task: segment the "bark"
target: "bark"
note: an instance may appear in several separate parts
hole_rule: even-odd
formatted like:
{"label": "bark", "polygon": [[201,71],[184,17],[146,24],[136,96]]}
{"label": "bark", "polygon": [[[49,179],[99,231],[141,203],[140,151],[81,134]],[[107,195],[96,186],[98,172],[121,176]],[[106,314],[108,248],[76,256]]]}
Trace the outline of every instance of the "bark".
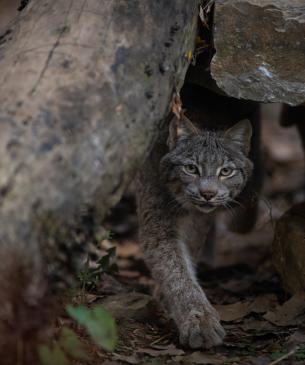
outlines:
{"label": "bark", "polygon": [[87,207],[94,208],[101,218],[117,202],[130,179],[141,164],[155,137],[158,126],[167,114],[173,91],[181,86],[188,63],[187,53],[192,50],[196,27],[197,1],[163,1],[159,2],[111,0],[103,1],[58,0],[52,1],[32,1],[3,35],[0,50],[0,131],[0,143],[1,153],[0,176],[1,204],[0,223],[5,221],[5,231],[16,235],[22,222],[22,231],[32,229],[32,216],[53,214],[64,222]]}
{"label": "bark", "polygon": [[[68,271],[74,267],[87,236],[92,233],[92,220],[88,226],[87,214],[99,221],[120,198],[124,189],[145,158],[168,111],[173,92],[181,87],[193,47],[197,25],[198,1],[170,0],[155,1],[145,0],[59,0],[55,1],[35,0],[28,5],[0,36],[0,220],[0,258],[5,264],[1,268],[0,293],[16,269],[28,279],[16,283],[14,292],[1,297],[2,304],[12,303],[15,294],[19,293],[22,299],[18,300],[17,309],[31,302],[32,311],[43,295],[42,272],[69,280]],[[0,331],[5,331],[6,318],[0,315]],[[84,239],[79,241],[74,232],[85,231]],[[47,267],[41,257],[47,260]],[[19,333],[23,333],[20,323]]]}

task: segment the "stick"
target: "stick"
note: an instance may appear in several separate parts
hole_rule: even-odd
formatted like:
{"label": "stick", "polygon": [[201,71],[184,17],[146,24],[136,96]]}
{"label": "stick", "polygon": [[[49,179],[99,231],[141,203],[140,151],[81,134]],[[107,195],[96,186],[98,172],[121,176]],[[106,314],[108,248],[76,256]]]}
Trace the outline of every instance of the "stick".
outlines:
{"label": "stick", "polygon": [[291,351],[284,355],[280,357],[274,361],[268,364],[269,365],[275,365],[279,363],[283,360],[284,360],[294,354],[295,354],[295,353],[298,349],[298,347],[295,347],[295,348],[291,350]]}

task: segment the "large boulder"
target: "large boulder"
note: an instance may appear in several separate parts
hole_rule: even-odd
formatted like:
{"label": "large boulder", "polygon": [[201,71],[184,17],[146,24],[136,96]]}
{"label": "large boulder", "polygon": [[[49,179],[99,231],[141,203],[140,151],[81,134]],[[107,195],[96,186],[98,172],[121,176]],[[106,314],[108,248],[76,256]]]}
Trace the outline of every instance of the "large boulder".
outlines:
{"label": "large boulder", "polygon": [[214,24],[214,44],[216,52],[211,64],[211,73],[219,88],[232,97],[254,100],[261,102],[280,102],[292,105],[297,105],[305,101],[305,59],[304,55],[305,43],[305,7],[304,0],[218,0],[215,5]]}

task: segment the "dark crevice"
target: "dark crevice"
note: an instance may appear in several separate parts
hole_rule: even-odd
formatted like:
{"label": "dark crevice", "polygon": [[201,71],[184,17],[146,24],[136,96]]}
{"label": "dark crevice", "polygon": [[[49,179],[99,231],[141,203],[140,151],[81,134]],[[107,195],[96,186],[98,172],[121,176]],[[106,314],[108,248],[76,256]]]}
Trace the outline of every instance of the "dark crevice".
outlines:
{"label": "dark crevice", "polygon": [[18,8],[18,11],[23,11],[27,6],[31,0],[21,0],[20,5]]}

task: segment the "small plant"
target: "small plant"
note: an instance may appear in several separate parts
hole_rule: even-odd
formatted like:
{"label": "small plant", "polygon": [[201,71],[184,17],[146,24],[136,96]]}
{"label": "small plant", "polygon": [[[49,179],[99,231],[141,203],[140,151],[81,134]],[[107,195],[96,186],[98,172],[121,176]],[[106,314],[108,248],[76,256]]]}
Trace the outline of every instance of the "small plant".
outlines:
{"label": "small plant", "polygon": [[83,306],[76,307],[70,306],[67,307],[67,311],[72,318],[76,320],[78,324],[84,326],[89,334],[95,342],[98,345],[102,348],[107,351],[113,351],[116,345],[117,339],[117,330],[115,321],[113,318],[102,306],[98,305],[91,309],[89,309]]}
{"label": "small plant", "polygon": [[271,360],[276,360],[280,358],[286,354],[285,352],[280,351],[276,351],[272,353],[271,354]]}
{"label": "small plant", "polygon": [[[102,306],[98,305],[90,309],[84,306],[76,306],[68,305],[66,309],[71,318],[75,320],[77,324],[84,327],[92,339],[98,346],[107,351],[113,351],[116,345],[117,339],[117,330],[115,321],[112,317]],[[64,327],[60,330],[57,340],[53,340],[51,344],[45,344],[39,347],[38,352],[40,361],[42,365],[70,365],[72,360],[89,360],[89,357],[84,347],[77,334],[71,329]],[[97,260],[94,267],[90,266],[89,254],[83,268],[78,276],[82,293],[85,298],[85,292],[96,290],[102,279],[102,274],[107,273],[113,273],[118,271],[118,267],[114,262],[116,251],[115,247],[108,249],[106,254]],[[105,239],[111,239],[111,232],[106,232],[106,236],[99,237],[100,240]]]}
{"label": "small plant", "polygon": [[[90,336],[98,346],[107,351],[113,351],[117,342],[117,330],[115,321],[112,317],[102,306],[98,305],[91,309],[81,306],[78,307],[68,306],[67,309],[68,314],[80,325],[84,327]],[[89,356],[87,354],[83,345],[74,331],[68,328],[63,327],[60,332],[59,339],[50,345],[41,345],[38,350],[39,358],[42,365],[70,365],[72,360],[89,360]]]}
{"label": "small plant", "polygon": [[295,355],[296,360],[300,361],[305,360],[305,347],[302,347],[298,348],[298,349]]}
{"label": "small plant", "polygon": [[60,330],[60,335],[57,341],[51,346],[45,345],[40,346],[38,350],[40,360],[42,365],[69,365],[71,359],[80,360],[89,360],[89,358],[85,351],[83,344],[80,341],[76,333],[72,330],[68,328],[64,327]]}
{"label": "small plant", "polygon": [[96,261],[95,267],[90,267],[90,262],[89,255],[86,261],[84,267],[80,272],[78,276],[79,281],[81,289],[83,293],[87,291],[95,291],[102,279],[102,273],[106,273],[110,274],[118,272],[117,264],[113,262],[116,255],[116,248],[112,247],[107,250],[107,254],[102,257]]}

